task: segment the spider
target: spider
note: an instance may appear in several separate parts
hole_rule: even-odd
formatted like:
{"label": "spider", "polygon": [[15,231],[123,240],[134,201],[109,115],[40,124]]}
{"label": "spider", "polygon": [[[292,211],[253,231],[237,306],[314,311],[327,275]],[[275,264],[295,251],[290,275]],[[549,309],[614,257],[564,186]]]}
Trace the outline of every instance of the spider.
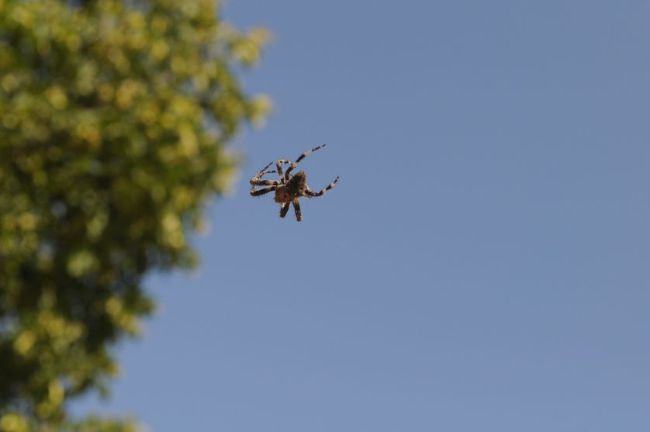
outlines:
{"label": "spider", "polygon": [[[259,171],[255,176],[250,179],[251,188],[250,192],[251,196],[260,196],[273,191],[275,192],[274,200],[281,205],[280,210],[280,217],[285,218],[291,204],[293,204],[296,218],[299,223],[302,219],[302,215],[299,200],[300,196],[309,198],[321,196],[334,187],[339,179],[338,175],[334,181],[318,192],[313,192],[306,183],[306,175],[304,171],[300,171],[292,175],[290,174],[304,158],[314,152],[326,146],[324,144],[304,152],[294,161],[280,159],[276,161],[276,170],[266,171],[273,163],[272,161]],[[279,180],[262,180],[264,175],[278,172]],[[284,173],[282,167],[285,163],[290,165]],[[255,186],[268,186],[257,190]]]}

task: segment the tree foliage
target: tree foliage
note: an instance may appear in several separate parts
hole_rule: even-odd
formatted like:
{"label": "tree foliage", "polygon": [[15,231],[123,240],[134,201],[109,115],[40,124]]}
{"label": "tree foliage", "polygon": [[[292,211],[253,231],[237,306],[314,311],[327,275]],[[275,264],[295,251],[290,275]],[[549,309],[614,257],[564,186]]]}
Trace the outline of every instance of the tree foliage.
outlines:
{"label": "tree foliage", "polygon": [[91,390],[105,391],[107,382],[119,371],[110,347],[122,337],[137,334],[139,319],[153,311],[153,301],[143,290],[141,280],[148,271],[191,267],[197,262],[186,236],[201,227],[201,213],[208,199],[225,191],[237,162],[224,146],[243,122],[260,122],[269,106],[265,97],[252,97],[244,92],[235,72],[256,62],[267,35],[262,29],[241,33],[222,21],[215,0],[138,0],[124,1],[0,0],[0,431],[56,430],[128,431],[134,428],[130,423],[92,418],[72,425],[65,411],[70,400]]}

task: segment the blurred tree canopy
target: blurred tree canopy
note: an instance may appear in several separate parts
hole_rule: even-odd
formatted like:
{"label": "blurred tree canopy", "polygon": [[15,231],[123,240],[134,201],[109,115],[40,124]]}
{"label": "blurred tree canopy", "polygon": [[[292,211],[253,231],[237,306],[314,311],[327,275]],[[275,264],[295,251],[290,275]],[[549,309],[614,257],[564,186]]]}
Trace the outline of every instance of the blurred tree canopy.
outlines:
{"label": "blurred tree canopy", "polygon": [[153,300],[142,290],[142,277],[150,271],[192,267],[197,260],[187,240],[190,233],[201,228],[201,213],[209,199],[227,190],[238,161],[224,147],[242,123],[261,121],[269,107],[268,99],[245,94],[235,72],[256,62],[268,34],[260,29],[242,33],[221,20],[216,0],[0,0],[0,431],[134,431],[128,420],[91,418],[74,422],[65,411],[70,400],[91,390],[103,391],[119,369],[110,351],[113,344],[125,336],[138,334],[138,319],[152,312]]}

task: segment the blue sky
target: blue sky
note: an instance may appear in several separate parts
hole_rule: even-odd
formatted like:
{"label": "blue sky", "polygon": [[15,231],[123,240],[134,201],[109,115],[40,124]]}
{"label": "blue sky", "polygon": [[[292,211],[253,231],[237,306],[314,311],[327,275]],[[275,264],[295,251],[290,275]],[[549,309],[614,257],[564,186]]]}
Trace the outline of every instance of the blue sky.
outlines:
{"label": "blue sky", "polygon": [[[302,432],[477,431],[647,431],[650,426],[650,228],[650,50],[650,3],[643,0],[344,1],[230,0],[224,4],[224,16],[239,27],[266,26],[275,36],[259,68],[243,76],[250,90],[271,94],[276,108],[265,129],[243,133],[234,145],[248,155],[234,194],[211,208],[212,231],[196,241],[204,262],[198,273],[154,276],[146,284],[162,305],[140,341],[119,348],[123,372],[108,403],[84,402],[76,409],[135,415],[154,431]],[[249,198],[247,179],[273,158],[295,158],[304,150],[323,143],[329,146],[303,161],[313,190],[341,175],[339,185],[324,197],[303,202],[304,222],[281,218],[271,197]]]}

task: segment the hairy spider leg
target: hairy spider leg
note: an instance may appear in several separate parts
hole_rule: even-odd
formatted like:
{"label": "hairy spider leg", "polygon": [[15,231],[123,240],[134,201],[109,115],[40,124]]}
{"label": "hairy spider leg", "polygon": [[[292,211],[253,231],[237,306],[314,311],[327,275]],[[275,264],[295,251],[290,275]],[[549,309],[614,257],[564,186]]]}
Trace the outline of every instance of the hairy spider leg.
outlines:
{"label": "hairy spider leg", "polygon": [[271,186],[271,187],[254,190],[254,189],[250,191],[250,195],[253,196],[260,196],[276,190],[276,186]]}
{"label": "hairy spider leg", "polygon": [[[273,180],[263,180],[258,177],[255,177],[250,180],[251,186],[250,194],[253,196],[259,196],[272,191],[276,190],[277,186],[279,186],[280,182]],[[269,188],[259,189],[255,189],[256,186],[272,186]]]}
{"label": "hairy spider leg", "polygon": [[254,186],[277,186],[281,183],[280,182],[275,180],[267,180],[258,179],[254,180],[251,180],[251,184],[254,189]]}
{"label": "hairy spider leg", "polygon": [[328,191],[334,188],[339,179],[339,176],[337,176],[334,181],[318,192],[314,192],[309,189],[308,188],[305,192],[306,196],[311,197],[318,197],[323,195]]}
{"label": "hairy spider leg", "polygon": [[276,161],[276,165],[277,171],[279,177],[283,178],[283,173],[282,164],[291,164],[292,162],[293,161],[280,159]]}
{"label": "hairy spider leg", "polygon": [[296,218],[299,223],[302,219],[302,215],[300,206],[298,198],[292,201],[293,204]]}
{"label": "hairy spider leg", "polygon": [[285,181],[289,179],[289,175],[291,171],[297,167],[298,163],[304,159],[305,157],[314,152],[326,146],[326,144],[323,144],[312,149],[304,152],[298,157],[294,163],[292,163],[285,173],[284,177]]}
{"label": "hairy spider leg", "polygon": [[254,176],[250,179],[251,189],[251,195],[258,196],[253,194],[255,190],[255,186],[276,186],[280,184],[280,181],[270,180],[262,180],[262,177],[268,174],[275,173],[275,170],[266,171],[267,169],[274,162],[271,162],[263,168]]}
{"label": "hairy spider leg", "polygon": [[280,213],[280,217],[283,218],[285,217],[290,207],[290,203],[285,203],[281,205]]}

